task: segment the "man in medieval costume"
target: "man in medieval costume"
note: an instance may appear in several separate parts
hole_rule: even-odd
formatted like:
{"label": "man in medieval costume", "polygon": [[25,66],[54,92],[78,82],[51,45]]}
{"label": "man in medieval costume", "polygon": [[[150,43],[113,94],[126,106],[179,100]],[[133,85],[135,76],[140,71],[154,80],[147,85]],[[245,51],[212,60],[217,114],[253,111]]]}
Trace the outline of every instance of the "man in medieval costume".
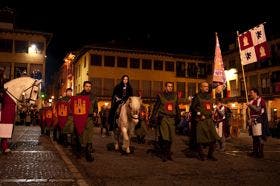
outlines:
{"label": "man in medieval costume", "polygon": [[258,158],[263,158],[264,156],[264,143],[270,135],[268,123],[268,119],[267,115],[266,106],[264,99],[260,96],[259,95],[258,89],[254,88],[253,87],[250,91],[250,96],[251,94],[252,99],[249,103],[245,104],[249,107],[250,110],[249,115],[250,113],[249,120],[249,134],[252,135],[253,143],[253,152],[252,152],[247,155]]}
{"label": "man in medieval costume", "polygon": [[[94,161],[94,158],[92,154],[93,152],[93,144],[92,146],[93,141],[94,129],[93,118],[97,116],[98,111],[97,100],[95,96],[93,95],[92,90],[92,83],[89,81],[84,81],[83,86],[83,91],[80,93],[76,95],[79,96],[83,96],[89,100],[83,99],[80,106],[79,102],[75,104],[75,99],[73,99],[74,103],[74,108],[73,112],[74,116],[73,115],[74,118],[77,113],[75,112],[87,113],[85,120],[80,126],[84,126],[82,128],[77,125],[77,124],[74,119],[76,134],[77,132],[77,150],[80,155],[81,151],[81,146],[85,147],[86,156],[86,160],[90,162]],[[86,112],[83,111],[85,108]]]}
{"label": "man in medieval costume", "polygon": [[180,114],[178,102],[178,98],[177,94],[173,91],[173,83],[171,82],[166,82],[165,85],[165,90],[161,93],[157,95],[156,102],[153,109],[151,117],[151,125],[155,124],[158,126],[156,126],[159,132],[159,137],[158,141],[161,151],[161,157],[163,162],[166,162],[168,160],[173,160],[171,156],[172,154],[171,150],[172,142],[174,141],[175,133],[175,127],[176,123],[179,123],[180,119]]}
{"label": "man in medieval costume", "polygon": [[192,141],[191,145],[193,145],[192,148],[196,148],[196,150],[198,153],[198,158],[203,161],[205,160],[205,157],[202,146],[209,146],[208,154],[207,158],[210,160],[217,161],[217,160],[214,156],[215,145],[216,141],[220,139],[220,138],[217,134],[212,118],[213,110],[213,101],[209,92],[209,84],[206,82],[204,82],[200,84],[200,89],[199,93],[194,96],[191,103],[190,110],[192,114],[192,128],[194,128],[192,131],[191,139]]}

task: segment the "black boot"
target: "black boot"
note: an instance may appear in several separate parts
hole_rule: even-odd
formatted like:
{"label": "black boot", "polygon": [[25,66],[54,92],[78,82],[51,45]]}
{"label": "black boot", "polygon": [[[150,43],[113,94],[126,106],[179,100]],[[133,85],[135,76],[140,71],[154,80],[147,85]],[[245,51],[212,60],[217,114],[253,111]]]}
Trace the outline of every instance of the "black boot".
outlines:
{"label": "black boot", "polygon": [[263,153],[264,149],[264,144],[259,144],[259,149],[258,156],[256,157],[260,158],[264,158],[264,151]]}
{"label": "black boot", "polygon": [[172,142],[171,141],[167,141],[167,159],[171,161],[173,161],[171,149],[171,146]]}
{"label": "black boot", "polygon": [[253,151],[248,153],[248,156],[256,158],[254,157],[257,157],[258,151],[258,145],[255,139],[253,139]]}
{"label": "black boot", "polygon": [[164,140],[162,140],[161,149],[161,156],[162,162],[166,162],[167,161],[167,157],[168,151],[167,153],[168,149],[168,141]]}
{"label": "black boot", "polygon": [[141,144],[141,138],[138,134],[137,136],[137,143],[140,144]]}
{"label": "black boot", "polygon": [[209,144],[209,147],[207,159],[213,161],[217,161],[217,159],[218,158],[214,157],[213,153],[214,155],[215,146],[215,142],[213,142]]}
{"label": "black boot", "polygon": [[76,149],[75,153],[77,158],[80,159],[82,155],[82,149],[81,144],[79,140],[80,139],[76,139],[76,148],[74,149]]}
{"label": "black boot", "polygon": [[69,143],[68,142],[67,134],[63,134],[60,136],[64,136],[62,138],[62,143],[64,147],[68,147]]}
{"label": "black boot", "polygon": [[141,136],[140,142],[143,144],[145,144],[145,135]]}
{"label": "black boot", "polygon": [[203,152],[202,145],[201,144],[197,144],[196,147],[197,147],[198,159],[202,161],[205,161],[205,154]]}
{"label": "black boot", "polygon": [[87,143],[86,150],[86,159],[89,163],[90,162],[94,161],[94,158],[92,154],[93,152],[92,143]]}

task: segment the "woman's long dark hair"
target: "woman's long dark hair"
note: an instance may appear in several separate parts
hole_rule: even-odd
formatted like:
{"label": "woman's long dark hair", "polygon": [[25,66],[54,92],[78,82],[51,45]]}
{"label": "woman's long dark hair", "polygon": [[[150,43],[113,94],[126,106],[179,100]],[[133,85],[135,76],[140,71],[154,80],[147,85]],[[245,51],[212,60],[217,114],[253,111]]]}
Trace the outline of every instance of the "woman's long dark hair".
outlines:
{"label": "woman's long dark hair", "polygon": [[121,78],[121,82],[120,83],[123,87],[124,85],[123,80],[126,76],[128,79],[127,86],[130,87],[131,87],[129,81],[129,76],[128,75],[123,75]]}

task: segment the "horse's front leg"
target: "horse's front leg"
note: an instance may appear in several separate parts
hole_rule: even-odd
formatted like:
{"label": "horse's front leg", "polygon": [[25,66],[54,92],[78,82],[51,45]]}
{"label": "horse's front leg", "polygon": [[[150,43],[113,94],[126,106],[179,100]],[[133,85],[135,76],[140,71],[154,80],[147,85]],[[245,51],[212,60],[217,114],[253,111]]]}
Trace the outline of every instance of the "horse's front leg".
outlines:
{"label": "horse's front leg", "polygon": [[119,137],[120,135],[118,129],[114,129],[113,136],[114,140],[115,144],[114,142],[115,150],[118,151],[119,149]]}
{"label": "horse's front leg", "polygon": [[130,148],[129,147],[130,143],[129,142],[129,138],[128,131],[126,127],[122,127],[121,129],[123,137],[123,146],[122,147],[125,152],[126,150],[126,153],[130,153]]}

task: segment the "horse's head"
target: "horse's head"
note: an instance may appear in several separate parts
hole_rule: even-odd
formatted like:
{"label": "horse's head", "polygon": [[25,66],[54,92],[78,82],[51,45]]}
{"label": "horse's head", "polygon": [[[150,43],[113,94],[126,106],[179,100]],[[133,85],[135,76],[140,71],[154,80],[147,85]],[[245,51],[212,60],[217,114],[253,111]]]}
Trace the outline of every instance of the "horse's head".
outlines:
{"label": "horse's head", "polygon": [[38,97],[38,95],[40,91],[42,80],[40,80],[34,79],[34,82],[28,87],[24,90],[22,94],[24,95],[24,101],[32,105],[34,105]]}
{"label": "horse's head", "polygon": [[24,103],[31,105],[34,104],[38,97],[38,93],[40,92],[40,85],[42,82],[42,80],[32,79],[34,78],[28,77],[21,77],[12,80],[6,83],[5,83],[4,87],[6,90],[6,91],[15,102]]}
{"label": "horse's head", "polygon": [[142,102],[141,98],[140,97],[132,96],[133,97],[129,97],[129,99],[127,101],[128,107],[130,111],[130,117],[137,122],[138,122],[139,115],[140,109]]}

